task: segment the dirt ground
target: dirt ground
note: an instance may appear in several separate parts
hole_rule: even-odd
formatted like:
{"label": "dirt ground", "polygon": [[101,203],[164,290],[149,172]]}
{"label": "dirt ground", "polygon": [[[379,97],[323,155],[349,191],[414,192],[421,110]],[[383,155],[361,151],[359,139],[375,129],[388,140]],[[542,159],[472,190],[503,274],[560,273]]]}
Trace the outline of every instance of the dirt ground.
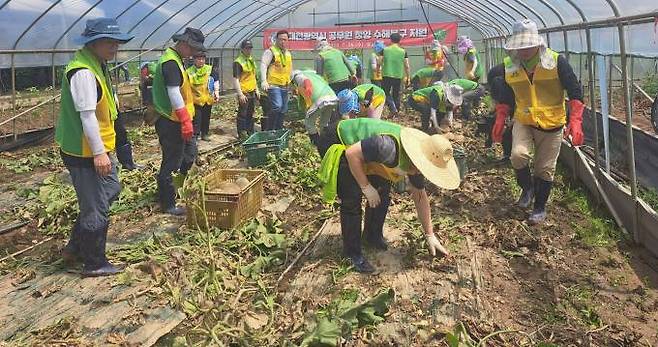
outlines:
{"label": "dirt ground", "polygon": [[[47,329],[12,332],[4,345],[98,345],[130,345],[131,326],[154,321],[158,307],[172,307],[171,317],[182,311],[188,316],[155,343],[160,346],[205,345],[300,345],[316,317],[329,309],[334,301],[350,294],[360,303],[391,287],[396,294],[381,322],[359,327],[338,342],[346,346],[473,346],[485,339],[488,346],[658,346],[658,261],[643,249],[632,244],[603,211],[587,198],[584,190],[559,171],[549,206],[548,223],[533,227],[524,222],[528,212],[512,207],[518,193],[510,166],[497,161],[499,149],[484,149],[484,139],[474,138],[475,124],[456,121],[453,140],[467,150],[469,171],[458,191],[447,191],[429,187],[435,233],[451,253],[445,258],[431,258],[427,253],[410,197],[405,193],[394,193],[384,230],[390,248],[383,252],[365,251],[378,272],[365,276],[352,271],[341,257],[340,227],[335,211],[316,202],[318,192],[307,194],[293,191],[302,174],[284,180],[268,180],[265,187],[267,204],[283,204],[279,213],[285,235],[294,246],[286,250],[286,261],[265,271],[259,279],[273,297],[272,315],[247,314],[259,301],[244,294],[217,299],[217,305],[233,302],[236,315],[256,330],[236,327],[213,332],[216,336],[201,338],[199,331],[207,331],[210,319],[231,322],[236,317],[213,317],[213,309],[192,315],[168,296],[169,279],[159,273],[185,261],[176,252],[161,254],[153,250],[146,260],[126,260],[127,272],[138,279],[100,282],[99,287],[118,292],[109,302],[136,295],[131,303],[140,315],[128,312],[102,327],[102,339],[96,332],[79,328],[93,319],[64,321],[38,296],[34,302],[47,317],[41,325],[66,330],[69,334],[56,334]],[[112,245],[136,244],[152,236],[189,234],[181,219],[167,218],[157,212],[147,177],[155,178],[159,153],[155,132],[144,126],[131,132],[138,160],[149,164],[148,175],[133,178],[144,180],[145,203],[133,210],[114,213],[110,235]],[[54,233],[54,240],[0,264],[5,293],[36,286],[47,278],[62,276],[56,251],[65,243],[65,233]],[[65,170],[57,161],[50,161],[18,174],[1,165],[0,206],[3,224],[22,219],[20,212],[35,198],[20,192],[42,187],[45,177]],[[27,226],[0,236],[0,257],[35,244],[46,237],[37,220],[29,220]],[[234,127],[234,102],[217,108],[214,126]],[[324,231],[295,266],[279,283],[276,279],[319,228]],[[217,159],[230,166],[244,167],[244,153],[232,149]],[[81,294],[78,285],[43,296],[65,299]],[[49,150],[47,145],[0,156],[9,159]],[[418,115],[411,112],[396,121],[416,127]],[[227,140],[230,135],[224,130],[213,134],[213,144]],[[93,301],[92,309],[118,307],[102,301]],[[452,337],[461,336],[463,345],[454,344]],[[331,216],[325,224],[318,218],[325,213]],[[272,336],[262,337],[259,329]]]}

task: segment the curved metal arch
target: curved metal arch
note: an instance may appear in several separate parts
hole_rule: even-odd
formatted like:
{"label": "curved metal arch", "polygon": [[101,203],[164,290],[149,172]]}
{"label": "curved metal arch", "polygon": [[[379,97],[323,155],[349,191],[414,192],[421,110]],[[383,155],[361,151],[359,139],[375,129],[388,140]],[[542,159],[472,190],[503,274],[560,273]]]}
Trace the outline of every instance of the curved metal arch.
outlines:
{"label": "curved metal arch", "polygon": [[155,7],[145,15],[130,28],[127,33],[130,33],[145,20],[152,14],[166,4],[166,3],[171,0],[165,0],[157,6]]}
{"label": "curved metal arch", "polygon": [[131,9],[139,3],[142,1],[140,0],[135,0],[132,4],[125,8],[120,14],[115,17],[115,20],[117,20],[121,17]]}
{"label": "curved metal arch", "polygon": [[[483,6],[488,8],[488,5],[490,5],[496,8],[500,9],[500,13],[504,15],[514,23],[515,22],[519,19],[515,17],[509,13],[506,9],[504,11],[500,4],[496,4],[489,0],[484,0],[480,2],[478,3]],[[527,18],[527,16],[520,11],[514,6],[508,4],[504,4],[508,7],[514,11],[520,14],[522,18]],[[487,5],[486,6],[484,2],[483,1],[486,1]],[[490,9],[493,13],[494,11]]]}
{"label": "curved metal arch", "polygon": [[[220,11],[205,23],[201,26],[200,25],[199,29],[205,32],[206,31],[202,29],[215,19],[228,10],[243,1],[237,0],[236,0],[228,6],[221,11]],[[213,28],[213,29],[208,31],[208,33],[210,33],[220,27],[226,20],[224,18],[224,20],[214,27]]]}
{"label": "curved metal arch", "polygon": [[72,28],[90,12],[100,4],[104,0],[99,0],[92,6],[88,9],[71,24],[58,38],[55,42],[52,47],[52,49],[55,49],[60,42],[69,32]]}
{"label": "curved metal arch", "polygon": [[453,16],[467,23],[481,34],[482,37],[485,38],[491,35],[491,33],[495,33],[495,31],[490,31],[491,26],[488,23],[482,22],[466,14],[457,12],[453,9],[449,10],[434,1],[428,0],[421,0],[420,3],[424,2],[440,11],[444,12]]}
{"label": "curved metal arch", "polygon": [[497,13],[487,6],[482,6],[488,8],[486,9],[492,13],[488,13],[487,11],[481,11],[477,8],[470,4],[467,0],[463,1],[452,0],[452,3],[456,3],[460,6],[467,8],[471,11],[478,14],[478,17],[482,18],[486,16],[491,23],[500,23],[502,18],[509,26],[505,27],[507,32],[511,33],[509,29],[514,24],[505,18],[498,15]]}
{"label": "curved metal arch", "polygon": [[[198,19],[195,17],[193,17],[185,23],[174,31],[174,33],[176,33],[182,30],[187,27],[190,23],[196,19]],[[208,11],[213,7],[222,3],[222,0],[211,3],[211,5],[205,8],[202,12],[204,13]],[[214,19],[215,17],[213,14],[210,18],[210,20]]]}
{"label": "curved metal arch", "polygon": [[167,18],[161,23],[153,30],[147,35],[140,45],[140,49],[142,49],[147,40],[152,37],[157,31],[165,25],[172,19],[179,14],[197,2],[199,0],[193,0],[191,1],[190,1],[185,5],[177,11]]}
{"label": "curved metal arch", "polygon": [[[450,14],[456,15],[459,18],[466,18],[470,20],[479,24],[481,28],[486,28],[488,32],[493,33],[498,32],[499,36],[505,34],[501,27],[491,23],[484,22],[480,19],[473,18],[471,15],[457,7],[452,6],[452,7],[445,3],[441,0],[432,0],[430,1],[425,1],[429,4],[431,4],[436,7],[440,10]],[[493,34],[489,36],[494,36]]]}
{"label": "curved metal arch", "polygon": [[16,48],[23,37],[33,28],[36,23],[40,20],[47,14],[56,6],[62,2],[62,0],[57,0],[52,4],[44,11],[34,20],[32,22],[21,34],[16,40],[13,45],[12,50],[16,50]]}
{"label": "curved metal arch", "polygon": [[[247,13],[232,24],[228,25],[230,26],[234,25],[244,20],[244,19],[258,11],[258,9],[255,10],[257,11],[252,12],[246,11],[249,13]],[[220,33],[219,34],[209,45],[209,47],[212,47],[215,43],[220,38],[225,34],[229,31],[228,30]],[[234,35],[227,39],[222,47],[224,49],[226,45],[229,41]],[[289,2],[294,0],[287,0],[282,3],[283,4],[287,3]],[[269,11],[269,8],[264,10]],[[242,30],[237,30],[236,33],[240,31]],[[260,7],[263,9],[265,8]]]}
{"label": "curved metal arch", "polygon": [[[513,1],[521,6],[525,9],[530,12],[536,17],[537,17],[544,26],[544,27],[548,26],[548,25],[545,18],[531,7],[524,1],[518,0],[511,0]],[[506,0],[499,0],[501,1],[505,1],[506,3]],[[538,1],[542,1],[544,0],[540,0]]]}
{"label": "curved metal arch", "polygon": [[1,10],[7,5],[8,5],[9,2],[11,2],[11,0],[9,0],[5,1],[1,6],[0,4],[0,10]]}

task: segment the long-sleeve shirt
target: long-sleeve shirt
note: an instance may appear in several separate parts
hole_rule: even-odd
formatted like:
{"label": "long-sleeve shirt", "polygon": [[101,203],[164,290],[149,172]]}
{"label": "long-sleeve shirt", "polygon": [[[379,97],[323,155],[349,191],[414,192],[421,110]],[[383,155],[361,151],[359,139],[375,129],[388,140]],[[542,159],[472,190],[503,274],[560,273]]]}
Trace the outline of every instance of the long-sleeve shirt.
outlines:
{"label": "long-sleeve shirt", "polygon": [[70,89],[75,109],[79,112],[84,135],[93,154],[97,155],[105,152],[104,144],[100,134],[100,127],[95,113],[97,104],[100,98],[101,93],[100,88],[93,73],[87,69],[80,69],[74,71],[69,78],[70,82]]}
{"label": "long-sleeve shirt", "polygon": [[[583,100],[583,94],[581,85],[571,66],[563,55],[559,55],[557,65],[559,79],[563,87],[566,91],[567,95],[570,100]],[[492,81],[490,84],[498,77],[502,77],[502,83],[496,83],[494,89],[494,84],[492,84],[492,97],[499,102],[511,106],[515,106],[515,97],[514,92],[507,82],[505,80],[505,69],[504,64],[499,64],[491,69],[488,74],[488,81]]]}

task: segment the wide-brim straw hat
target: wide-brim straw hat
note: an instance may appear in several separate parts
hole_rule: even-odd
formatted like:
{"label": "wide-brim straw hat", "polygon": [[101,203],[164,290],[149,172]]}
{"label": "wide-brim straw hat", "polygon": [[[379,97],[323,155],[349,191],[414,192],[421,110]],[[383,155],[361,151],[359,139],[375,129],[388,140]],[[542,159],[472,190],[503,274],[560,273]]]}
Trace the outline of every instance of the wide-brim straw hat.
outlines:
{"label": "wide-brim straw hat", "polygon": [[415,167],[422,173],[425,178],[438,187],[446,189],[455,189],[459,187],[461,181],[458,167],[453,157],[453,149],[449,140],[442,135],[435,134],[431,136],[417,129],[405,127],[401,129],[401,138],[402,146],[407,155]]}
{"label": "wide-brim straw hat", "polygon": [[517,50],[530,48],[544,45],[544,40],[540,35],[536,23],[528,19],[524,19],[514,24],[512,36],[508,39],[504,47],[507,50]]}

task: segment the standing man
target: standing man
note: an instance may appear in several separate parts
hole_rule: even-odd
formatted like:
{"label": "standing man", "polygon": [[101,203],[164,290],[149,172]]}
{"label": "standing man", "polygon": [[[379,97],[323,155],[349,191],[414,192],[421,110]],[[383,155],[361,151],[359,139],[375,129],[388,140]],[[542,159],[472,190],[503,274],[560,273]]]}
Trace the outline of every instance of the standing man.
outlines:
{"label": "standing man", "polygon": [[339,93],[342,89],[351,89],[356,81],[356,72],[353,65],[344,54],[343,52],[335,48],[331,47],[325,38],[318,38],[316,45],[316,49],[318,52],[315,62],[315,68],[317,73],[325,78],[329,85],[335,93]]}
{"label": "standing man", "polygon": [[306,117],[304,122],[309,137],[314,145],[318,146],[319,133],[329,124],[333,116],[336,112],[336,106],[338,102],[336,95],[323,78],[312,70],[306,70],[302,71],[296,70],[293,73],[293,84],[296,88],[297,92],[302,98]]}
{"label": "standing man", "polygon": [[393,33],[390,37],[392,44],[383,49],[383,58],[382,73],[383,77],[382,86],[386,94],[386,101],[393,116],[397,116],[400,109],[400,88],[404,78],[405,85],[409,83],[410,69],[409,60],[406,51],[400,46],[401,36],[399,33]]}
{"label": "standing man", "polygon": [[472,81],[477,82],[481,79],[484,74],[484,66],[481,61],[480,56],[472,41],[466,36],[461,36],[458,40],[457,44],[458,46],[458,52],[463,55],[465,66],[465,77]]}
{"label": "standing man", "polygon": [[260,69],[262,89],[267,91],[271,104],[271,108],[268,117],[267,130],[277,130],[283,128],[283,120],[288,108],[288,87],[290,83],[293,64],[293,60],[290,52],[287,48],[288,39],[289,35],[287,31],[281,30],[276,33],[276,39],[275,44],[263,52]]}
{"label": "standing man", "polygon": [[[206,64],[206,52],[200,51],[194,55],[194,64],[186,70],[189,78],[193,94],[195,113],[193,124],[194,128],[194,134],[198,141],[199,138],[205,141],[210,141],[209,130],[212,106],[219,98],[219,79],[216,73],[214,73],[211,65]],[[210,94],[209,81],[214,79],[213,86],[213,95]]]}
{"label": "standing man", "polygon": [[[494,142],[501,142],[507,117],[514,105],[511,162],[516,174],[516,181],[523,190],[517,204],[523,208],[528,208],[534,199],[534,208],[528,219],[529,224],[541,224],[546,218],[545,206],[551,192],[555,170],[563,138],[570,139],[574,147],[583,144],[582,115],[584,110],[581,85],[565,57],[547,48],[533,21],[526,19],[514,24],[512,35],[505,45],[508,55],[504,60],[505,82],[507,86],[503,90],[496,106],[496,119],[492,132]],[[534,175],[530,173],[529,163],[534,151],[533,166]],[[568,97],[569,114],[568,118],[565,106],[565,90]]]}
{"label": "standing man", "polygon": [[373,46],[373,51],[370,58],[370,80],[372,84],[382,87],[382,73],[381,68],[383,60],[383,51],[385,47],[384,42],[380,40],[376,40]]}
{"label": "standing man", "polygon": [[233,66],[233,86],[237,93],[238,102],[237,119],[237,133],[239,138],[245,138],[254,133],[254,121],[253,117],[254,113],[256,100],[260,100],[260,93],[257,87],[256,74],[256,65],[251,53],[253,46],[250,40],[245,40],[240,44],[241,52],[234,61]]}
{"label": "standing man", "polygon": [[353,78],[352,89],[361,83],[362,83],[363,77],[363,69],[361,60],[357,55],[353,54],[351,54],[351,55],[347,57],[348,61],[349,61],[352,68],[355,72],[355,78]]}
{"label": "standing man", "polygon": [[116,160],[112,154],[115,148],[114,122],[118,113],[107,62],[115,57],[119,45],[129,41],[134,37],[121,32],[116,20],[109,18],[87,20],[85,30],[76,42],[85,46],[77,51],[67,66],[61,82],[61,106],[56,131],[56,141],[59,146],[62,159],[70,174],[77,198],[80,212],[76,220],[68,243],[62,251],[62,256],[67,264],[79,261],[83,263],[82,276],[105,276],[117,274],[121,271],[109,263],[105,255],[106,242],[109,225],[109,210],[112,203],[119,195],[121,188],[118,178]]}
{"label": "standing man", "polygon": [[460,183],[459,171],[453,158],[452,147],[449,141],[441,135],[430,136],[420,131],[377,119],[359,118],[342,120],[329,126],[321,136],[320,152],[323,157],[319,175],[323,185],[323,197],[326,202],[333,202],[337,195],[340,199],[340,219],[343,244],[343,254],[350,259],[356,271],[369,274],[375,270],[363,255],[361,248],[362,236],[362,211],[361,204],[362,196],[366,196],[367,204],[363,226],[363,236],[368,246],[378,250],[386,250],[388,246],[383,234],[384,224],[390,202],[390,188],[392,182],[398,182],[408,177],[410,194],[415,204],[417,215],[423,230],[429,251],[432,256],[448,254],[434,233],[428,196],[425,190],[425,179],[443,189],[456,189]]}
{"label": "standing man", "polygon": [[176,206],[176,190],[173,183],[172,173],[178,171],[185,176],[193,164],[197,153],[197,147],[192,120],[195,114],[193,91],[189,76],[183,65],[183,59],[191,57],[204,49],[204,35],[200,30],[187,27],[183,34],[177,34],[172,37],[175,45],[166,49],[164,53],[159,59],[153,83],[153,95],[155,107],[160,116],[155,125],[163,156],[158,177],[158,190],[160,206],[164,213],[180,216],[186,213],[185,208]]}

